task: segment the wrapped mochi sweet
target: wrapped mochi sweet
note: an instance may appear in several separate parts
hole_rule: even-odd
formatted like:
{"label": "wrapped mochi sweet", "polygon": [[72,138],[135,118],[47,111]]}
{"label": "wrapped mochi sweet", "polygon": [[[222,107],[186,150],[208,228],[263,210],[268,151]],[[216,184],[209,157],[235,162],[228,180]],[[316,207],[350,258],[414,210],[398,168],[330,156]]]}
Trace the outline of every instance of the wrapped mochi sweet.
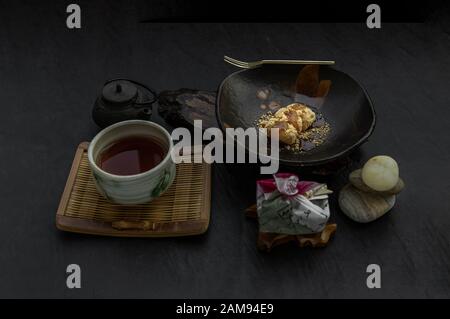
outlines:
{"label": "wrapped mochi sweet", "polygon": [[272,179],[257,180],[257,212],[260,232],[274,233],[292,235],[301,235],[321,232],[325,227],[330,215],[328,200],[328,194],[333,192],[328,189],[326,184],[308,181],[300,181],[297,175],[288,173],[278,173],[273,175]]}

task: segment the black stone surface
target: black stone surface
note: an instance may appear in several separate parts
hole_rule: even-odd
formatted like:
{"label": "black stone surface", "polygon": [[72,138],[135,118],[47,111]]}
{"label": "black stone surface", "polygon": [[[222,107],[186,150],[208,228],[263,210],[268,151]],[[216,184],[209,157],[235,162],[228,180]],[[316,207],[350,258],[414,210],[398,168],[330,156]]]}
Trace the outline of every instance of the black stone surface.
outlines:
{"label": "black stone surface", "polygon": [[[26,1],[0,2],[0,96],[2,114],[0,118],[0,203],[0,297],[156,297],[212,297],[335,298],[450,297],[450,258],[449,149],[450,103],[448,88],[450,77],[450,29],[446,13],[440,13],[426,24],[383,24],[381,30],[368,30],[364,24],[140,24],[138,8],[129,2],[78,1],[82,9],[82,30],[70,30],[65,27],[66,3],[62,0],[49,5],[32,5]],[[336,59],[338,67],[358,79],[370,93],[376,108],[378,122],[374,134],[356,155],[355,167],[373,155],[389,154],[398,160],[406,187],[398,198],[395,208],[383,218],[368,225],[355,224],[339,211],[335,196],[331,199],[332,221],[338,224],[336,236],[327,248],[300,250],[292,246],[280,247],[269,254],[259,252],[256,247],[257,230],[254,221],[245,219],[243,209],[255,202],[255,182],[259,169],[246,165],[214,165],[211,222],[209,230],[204,236],[172,239],[129,239],[86,236],[59,232],[55,227],[55,214],[78,142],[92,139],[98,129],[91,119],[92,104],[105,80],[116,77],[128,77],[150,85],[157,91],[185,87],[213,90],[234,68],[221,62],[224,54],[243,59],[274,58]],[[66,289],[66,265],[78,263],[82,270],[82,289]],[[382,271],[382,289],[366,288],[366,266],[373,263],[380,264]],[[336,190],[344,184],[346,177],[344,173],[326,178],[331,188]]]}

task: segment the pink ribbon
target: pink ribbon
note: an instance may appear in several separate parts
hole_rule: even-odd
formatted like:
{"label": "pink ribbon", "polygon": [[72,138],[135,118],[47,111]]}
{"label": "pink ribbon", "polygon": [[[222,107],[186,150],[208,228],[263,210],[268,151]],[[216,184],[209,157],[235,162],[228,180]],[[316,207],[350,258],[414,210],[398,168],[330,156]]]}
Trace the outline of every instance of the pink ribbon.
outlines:
{"label": "pink ribbon", "polygon": [[258,180],[257,184],[261,189],[265,193],[271,193],[277,190],[282,194],[288,196],[294,196],[298,194],[302,195],[312,188],[318,183],[310,181],[300,181],[298,176],[294,174],[290,173],[275,173],[272,179],[268,179]]}

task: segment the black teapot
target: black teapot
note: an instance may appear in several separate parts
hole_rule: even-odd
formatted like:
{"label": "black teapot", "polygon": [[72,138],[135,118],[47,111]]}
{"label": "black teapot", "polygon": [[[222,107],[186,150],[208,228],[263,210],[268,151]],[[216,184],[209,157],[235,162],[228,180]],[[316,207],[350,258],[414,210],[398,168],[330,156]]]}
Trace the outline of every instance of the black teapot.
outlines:
{"label": "black teapot", "polygon": [[97,125],[103,128],[117,122],[133,119],[138,119],[149,120],[152,113],[152,105],[155,101],[157,97],[155,92],[146,86],[138,82],[127,79],[120,78],[107,81],[104,85],[101,95],[96,99],[92,113],[93,119]]}

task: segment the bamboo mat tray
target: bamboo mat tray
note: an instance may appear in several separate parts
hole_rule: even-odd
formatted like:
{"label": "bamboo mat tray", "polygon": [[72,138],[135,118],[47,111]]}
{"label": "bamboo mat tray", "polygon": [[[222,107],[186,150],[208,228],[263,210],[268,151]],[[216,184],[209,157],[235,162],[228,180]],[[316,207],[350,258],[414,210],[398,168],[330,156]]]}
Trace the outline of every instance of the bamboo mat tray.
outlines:
{"label": "bamboo mat tray", "polygon": [[160,197],[147,204],[137,205],[120,205],[109,202],[97,192],[88,162],[87,155],[88,142],[83,142],[78,146],[72,166],[56,215],[56,225],[59,230],[79,233],[110,236],[131,237],[165,237],[195,235],[203,233],[207,230],[210,218],[211,177],[211,165],[204,163],[185,163],[177,164],[176,178],[168,190]]}

